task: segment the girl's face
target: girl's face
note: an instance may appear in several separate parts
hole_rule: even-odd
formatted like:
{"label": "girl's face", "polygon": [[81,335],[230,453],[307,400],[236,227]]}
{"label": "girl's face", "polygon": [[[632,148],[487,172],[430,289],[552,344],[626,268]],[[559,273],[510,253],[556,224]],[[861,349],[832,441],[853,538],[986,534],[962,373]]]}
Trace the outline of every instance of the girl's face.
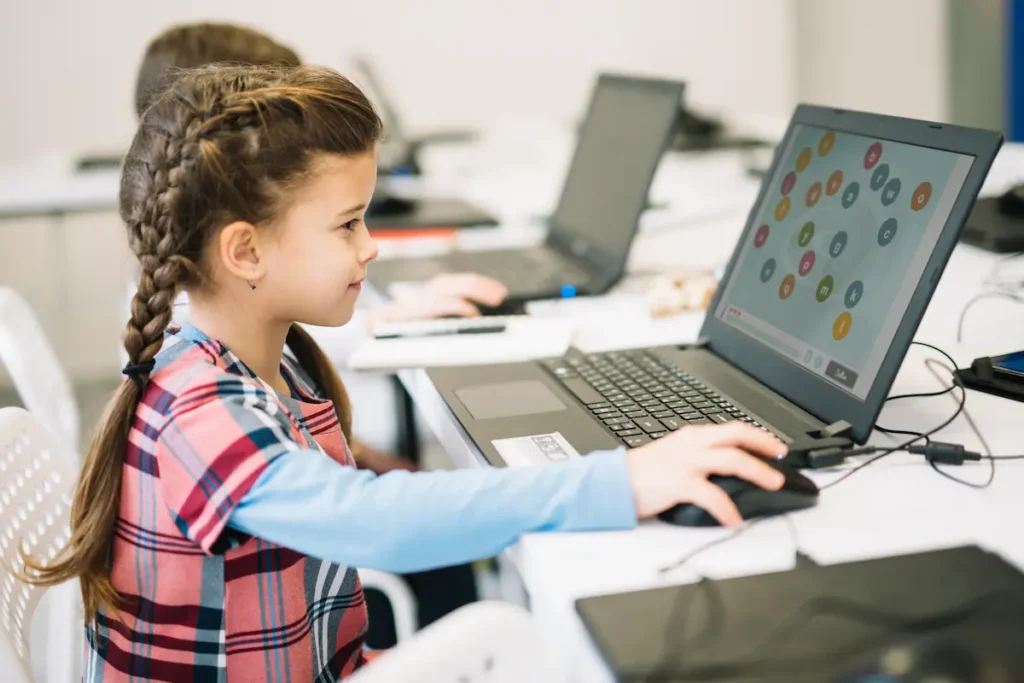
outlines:
{"label": "girl's face", "polygon": [[377,167],[375,151],[354,157],[324,156],[312,162],[308,177],[301,181],[289,199],[288,207],[275,226],[265,231],[260,258],[265,273],[258,286],[264,299],[261,303],[272,319],[285,322],[297,322],[319,326],[341,326],[350,320],[369,264],[378,254],[377,246],[370,236],[363,219],[376,183]]}

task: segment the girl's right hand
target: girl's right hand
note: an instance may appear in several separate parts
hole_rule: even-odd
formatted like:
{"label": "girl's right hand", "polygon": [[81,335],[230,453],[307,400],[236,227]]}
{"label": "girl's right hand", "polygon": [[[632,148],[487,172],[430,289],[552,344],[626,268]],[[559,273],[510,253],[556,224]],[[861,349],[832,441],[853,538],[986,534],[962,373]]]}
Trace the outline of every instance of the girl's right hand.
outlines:
{"label": "girl's right hand", "polygon": [[710,475],[735,476],[749,481],[763,489],[778,490],[784,484],[784,475],[764,462],[761,457],[775,459],[786,452],[786,446],[772,435],[747,424],[738,421],[720,425],[690,426],[626,453],[638,519],[651,517],[679,503],[691,503],[701,507],[725,526],[739,526],[743,520],[734,503],[720,487],[708,481]]}

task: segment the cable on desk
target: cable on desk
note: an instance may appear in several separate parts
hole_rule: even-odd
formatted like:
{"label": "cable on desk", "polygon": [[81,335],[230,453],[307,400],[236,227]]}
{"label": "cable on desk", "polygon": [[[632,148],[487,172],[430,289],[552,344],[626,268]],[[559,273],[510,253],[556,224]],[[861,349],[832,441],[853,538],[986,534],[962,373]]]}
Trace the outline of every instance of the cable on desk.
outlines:
{"label": "cable on desk", "polygon": [[976,295],[969,300],[962,311],[958,321],[956,339],[957,343],[961,343],[964,322],[967,314],[971,307],[976,303],[982,300],[993,298],[999,298],[1011,300],[1019,304],[1024,303],[1024,297],[1020,296],[1012,291],[998,290],[997,291],[985,292]]}

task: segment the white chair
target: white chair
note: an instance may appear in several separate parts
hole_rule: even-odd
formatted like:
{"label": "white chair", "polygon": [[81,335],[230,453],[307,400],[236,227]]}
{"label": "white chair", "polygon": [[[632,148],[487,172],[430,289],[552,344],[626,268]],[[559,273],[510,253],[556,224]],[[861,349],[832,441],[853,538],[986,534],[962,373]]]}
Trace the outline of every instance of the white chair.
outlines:
{"label": "white chair", "polygon": [[[30,413],[19,407],[0,408],[0,667],[5,683],[33,683],[28,639],[31,622],[45,589],[29,587],[16,579],[10,569],[20,567],[19,547],[38,559],[51,560],[69,539],[68,514],[76,467],[73,455]],[[47,617],[46,678],[52,682],[69,683],[80,678],[80,654],[76,645],[81,642],[82,622],[77,608],[78,602],[69,594],[77,589],[76,582],[69,582],[54,590],[62,593],[57,600],[50,600]]]}
{"label": "white chair", "polygon": [[549,648],[527,612],[522,607],[500,602],[479,602],[465,607],[441,619],[390,651],[381,654],[378,659],[358,672],[350,679],[352,683],[478,683],[563,683],[567,680],[564,669]]}
{"label": "white chair", "polygon": [[0,288],[0,363],[5,366],[25,407],[43,421],[78,459],[80,431],[79,410],[69,381],[44,330],[28,303],[16,292],[7,288]]}

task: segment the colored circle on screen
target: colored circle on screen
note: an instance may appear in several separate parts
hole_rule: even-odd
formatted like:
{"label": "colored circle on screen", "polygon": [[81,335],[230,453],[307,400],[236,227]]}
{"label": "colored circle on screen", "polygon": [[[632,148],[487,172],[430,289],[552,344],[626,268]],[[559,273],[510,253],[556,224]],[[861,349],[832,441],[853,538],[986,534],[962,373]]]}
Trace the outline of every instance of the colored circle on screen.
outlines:
{"label": "colored circle on screen", "polygon": [[856,306],[859,302],[863,294],[863,283],[858,280],[850,284],[845,293],[844,302],[847,308],[851,309]]}
{"label": "colored circle on screen", "polygon": [[897,233],[898,224],[895,218],[888,218],[881,226],[878,233],[878,241],[879,245],[884,247],[891,243]]}
{"label": "colored circle on screen", "polygon": [[760,274],[760,278],[763,283],[766,283],[770,280],[774,273],[776,268],[776,260],[769,258],[763,265]]}
{"label": "colored circle on screen", "polygon": [[843,180],[843,174],[841,170],[835,170],[830,176],[827,182],[825,191],[828,196],[833,196],[838,192],[841,187]]}
{"label": "colored circle on screen", "polygon": [[811,241],[815,233],[815,225],[813,221],[808,221],[803,226],[798,236],[798,245],[801,247],[806,247]]}
{"label": "colored circle on screen", "polygon": [[850,313],[844,311],[835,320],[832,330],[833,338],[837,340],[841,340],[846,337],[852,324],[852,317]]}
{"label": "colored circle on screen", "polygon": [[779,295],[781,299],[786,300],[791,296],[795,287],[795,278],[793,274],[788,274],[782,281],[779,288]]}
{"label": "colored circle on screen", "polygon": [[810,273],[814,266],[816,258],[814,251],[808,251],[803,256],[800,261],[798,272],[800,276],[805,276]]}
{"label": "colored circle on screen", "polygon": [[880,142],[875,142],[867,150],[864,157],[864,169],[872,169],[881,157],[882,153],[882,146]]}
{"label": "colored circle on screen", "polygon": [[778,204],[774,212],[775,220],[780,222],[783,221],[788,214],[791,204],[790,200],[788,196],[784,196]]}
{"label": "colored circle on screen", "polygon": [[922,182],[915,190],[911,200],[911,208],[915,211],[921,211],[928,203],[932,194],[932,185],[928,182]]}
{"label": "colored circle on screen", "polygon": [[781,185],[781,194],[784,196],[789,194],[795,186],[797,178],[796,173],[791,170],[784,178]]}
{"label": "colored circle on screen", "polygon": [[805,200],[808,207],[813,207],[819,201],[822,190],[822,186],[820,182],[816,182],[811,185],[806,194]]}
{"label": "colored circle on screen", "polygon": [[818,146],[818,154],[823,157],[829,154],[833,147],[835,142],[835,131],[829,130],[821,139]]}
{"label": "colored circle on screen", "polygon": [[889,164],[880,164],[875,169],[872,174],[870,182],[870,186],[873,191],[877,191],[882,188],[889,176]]}
{"label": "colored circle on screen", "polygon": [[841,201],[844,208],[849,209],[856,201],[859,195],[859,183],[855,181],[849,184],[844,191]]}
{"label": "colored circle on screen", "polygon": [[754,243],[755,248],[760,248],[765,244],[769,237],[770,233],[769,225],[765,224],[758,228],[755,234]]}
{"label": "colored circle on screen", "polygon": [[812,155],[812,150],[808,147],[803,149],[798,156],[796,162],[796,168],[797,172],[801,172],[805,170],[811,161]]}
{"label": "colored circle on screen", "polygon": [[834,290],[834,278],[831,276],[825,276],[820,282],[817,288],[815,296],[818,302],[822,303],[826,301]]}

